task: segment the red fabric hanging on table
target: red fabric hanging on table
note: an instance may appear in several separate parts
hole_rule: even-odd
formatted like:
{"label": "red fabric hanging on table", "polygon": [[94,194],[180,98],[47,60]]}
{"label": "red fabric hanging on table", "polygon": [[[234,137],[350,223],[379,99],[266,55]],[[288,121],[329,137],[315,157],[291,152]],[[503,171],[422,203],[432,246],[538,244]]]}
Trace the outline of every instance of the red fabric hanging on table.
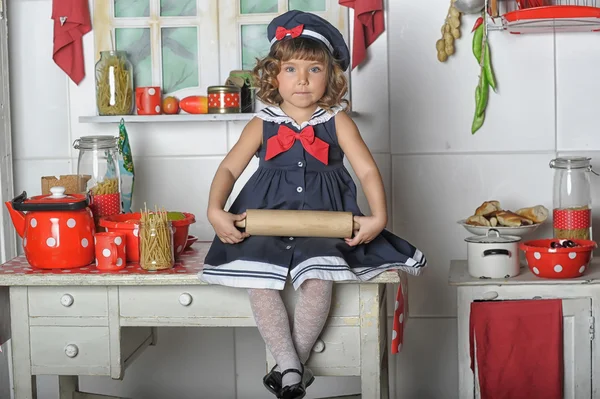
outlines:
{"label": "red fabric hanging on table", "polygon": [[475,350],[481,396],[482,399],[531,399],[535,398],[554,399],[561,399],[563,388],[563,325],[562,302],[559,298],[555,300],[534,300],[487,302],[475,302],[471,303],[470,324],[470,341],[471,369],[475,370]]}
{"label": "red fabric hanging on table", "polygon": [[370,45],[383,33],[385,29],[383,5],[383,0],[339,0],[339,4],[354,9],[354,27],[352,57],[352,70],[366,59],[366,48]]}
{"label": "red fabric hanging on table", "polygon": [[407,318],[407,306],[405,306],[406,289],[402,287],[405,281],[401,277],[401,281],[398,287],[396,295],[395,307],[393,321],[391,352],[393,354],[398,354],[402,349],[403,342],[405,321]]}
{"label": "red fabric hanging on table", "polygon": [[53,0],[52,11],[52,18],[54,21],[54,36],[53,59],[58,66],[72,79],[74,83],[79,84],[83,79],[85,75],[82,39],[85,34],[91,31],[91,23],[88,2],[88,0]]}

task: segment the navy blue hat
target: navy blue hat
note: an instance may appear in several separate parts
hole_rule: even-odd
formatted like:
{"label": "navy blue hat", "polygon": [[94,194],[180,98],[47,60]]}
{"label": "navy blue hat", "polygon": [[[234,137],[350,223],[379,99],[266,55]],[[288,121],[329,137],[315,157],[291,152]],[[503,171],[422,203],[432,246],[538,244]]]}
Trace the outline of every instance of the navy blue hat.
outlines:
{"label": "navy blue hat", "polygon": [[272,45],[288,36],[293,38],[298,37],[302,37],[318,41],[326,46],[334,57],[340,62],[340,66],[344,71],[348,68],[350,61],[350,55],[349,50],[340,31],[326,20],[314,14],[295,10],[291,10],[273,19],[267,29],[268,39]]}

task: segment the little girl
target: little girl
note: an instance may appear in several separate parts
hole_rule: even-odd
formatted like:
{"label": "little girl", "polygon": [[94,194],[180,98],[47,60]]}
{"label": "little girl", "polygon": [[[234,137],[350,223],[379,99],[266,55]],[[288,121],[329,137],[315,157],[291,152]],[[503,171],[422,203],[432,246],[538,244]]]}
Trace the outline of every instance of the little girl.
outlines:
{"label": "little girl", "polygon": [[[271,46],[269,55],[258,62],[254,70],[258,83],[258,97],[270,106],[257,113],[244,129],[239,140],[219,166],[210,189],[208,215],[216,235],[205,261],[201,279],[206,282],[248,289],[250,302],[258,329],[278,365],[263,378],[266,388],[280,398],[293,399],[305,397],[305,389],[314,379],[311,371],[303,366],[323,328],[330,309],[333,281],[352,280],[368,280],[387,270],[394,269],[418,275],[426,265],[425,256],[414,246],[384,229],[387,223],[386,199],[380,173],[355,124],[344,110],[347,82],[344,73],[350,62],[349,51],[340,32],[327,21],[313,14],[296,11],[290,11],[275,18],[268,26],[268,36]],[[360,228],[346,239],[251,236],[238,230],[233,223],[245,219],[245,209],[276,209],[350,211]],[[260,158],[259,166],[227,212],[224,207],[235,183],[254,155]],[[356,187],[343,162],[345,154],[361,182],[371,210],[371,216],[363,216],[357,204]],[[287,312],[279,292],[284,288],[288,275],[299,294],[291,329]]]}

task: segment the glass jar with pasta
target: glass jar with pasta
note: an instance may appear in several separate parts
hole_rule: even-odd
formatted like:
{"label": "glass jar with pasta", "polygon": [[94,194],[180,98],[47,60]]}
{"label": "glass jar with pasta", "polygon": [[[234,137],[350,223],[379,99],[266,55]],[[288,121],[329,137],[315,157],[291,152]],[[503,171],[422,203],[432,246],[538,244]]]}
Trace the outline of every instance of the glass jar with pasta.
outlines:
{"label": "glass jar with pasta", "polygon": [[118,137],[108,136],[84,136],[74,142],[74,148],[79,150],[77,173],[82,178],[78,179],[86,185],[79,188],[81,193],[87,193],[90,197],[90,205],[97,227],[100,217],[121,213],[120,176],[118,162]]}
{"label": "glass jar with pasta", "polygon": [[139,233],[140,249],[140,267],[145,270],[160,270],[169,269],[174,266],[174,256],[173,233],[171,222],[168,219],[166,210],[158,210],[151,212],[145,210],[141,212]]}
{"label": "glass jar with pasta", "polygon": [[563,157],[550,160],[550,167],[554,169],[553,200],[553,219],[554,237],[562,239],[592,239],[592,218],[591,211],[592,207],[590,179],[589,174],[591,170],[591,158],[581,157]]}
{"label": "glass jar with pasta", "polygon": [[95,67],[96,99],[98,114],[102,116],[109,115],[128,115],[133,114],[134,108],[134,97],[133,68],[124,51],[100,51],[100,58]]}

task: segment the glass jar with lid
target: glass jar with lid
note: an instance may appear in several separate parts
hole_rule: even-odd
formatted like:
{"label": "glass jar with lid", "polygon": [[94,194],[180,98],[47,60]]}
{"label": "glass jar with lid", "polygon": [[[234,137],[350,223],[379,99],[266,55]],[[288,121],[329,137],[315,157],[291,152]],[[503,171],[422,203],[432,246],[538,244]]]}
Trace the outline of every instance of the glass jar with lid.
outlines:
{"label": "glass jar with lid", "polygon": [[99,60],[95,66],[96,100],[98,114],[102,116],[109,115],[128,115],[133,114],[134,108],[134,100],[133,67],[124,51],[101,51]]}
{"label": "glass jar with lid", "polygon": [[564,239],[592,239],[592,214],[591,187],[589,173],[592,169],[590,164],[591,158],[581,157],[563,157],[550,160],[550,167],[554,169],[553,196],[553,219],[554,237]]}
{"label": "glass jar with lid", "polygon": [[79,150],[77,173],[81,182],[80,192],[88,193],[90,198],[90,205],[97,227],[99,217],[121,213],[120,177],[119,164],[118,137],[108,136],[84,136],[74,142],[73,147]]}

